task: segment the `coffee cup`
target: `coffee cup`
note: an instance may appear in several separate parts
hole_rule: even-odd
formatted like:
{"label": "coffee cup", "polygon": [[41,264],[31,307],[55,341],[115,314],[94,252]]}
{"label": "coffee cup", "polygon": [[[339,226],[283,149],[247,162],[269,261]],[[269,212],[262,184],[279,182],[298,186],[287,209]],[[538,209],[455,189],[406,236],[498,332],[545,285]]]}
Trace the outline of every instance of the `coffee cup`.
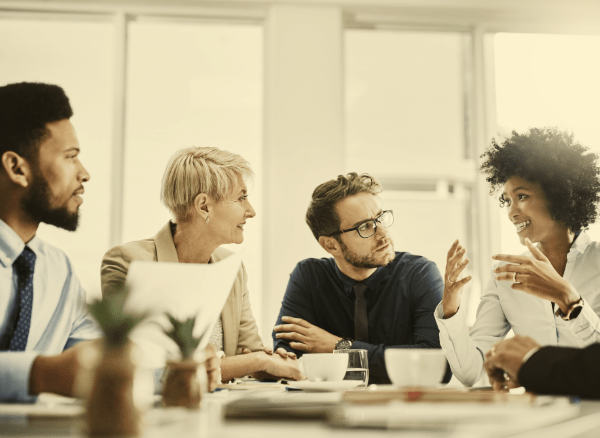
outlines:
{"label": "coffee cup", "polygon": [[385,352],[385,362],[388,375],[390,379],[395,386],[433,386],[441,383],[445,373],[446,365],[446,358],[442,349],[400,349],[388,348]]}
{"label": "coffee cup", "polygon": [[323,353],[304,354],[299,360],[299,365],[304,371],[304,373],[310,381],[318,382],[327,381],[343,381],[348,367],[348,353],[341,354]]}

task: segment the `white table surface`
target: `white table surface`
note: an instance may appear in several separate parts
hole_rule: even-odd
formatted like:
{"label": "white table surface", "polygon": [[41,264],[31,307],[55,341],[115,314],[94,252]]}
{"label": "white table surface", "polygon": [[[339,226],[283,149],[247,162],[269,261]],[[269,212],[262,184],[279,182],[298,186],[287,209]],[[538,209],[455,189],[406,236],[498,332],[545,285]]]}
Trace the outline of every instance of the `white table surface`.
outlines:
{"label": "white table surface", "polygon": [[[395,428],[389,429],[333,427],[325,422],[310,420],[295,421],[285,420],[235,420],[223,418],[222,413],[224,404],[242,397],[251,397],[280,399],[284,402],[297,401],[333,401],[340,395],[296,392],[268,392],[224,391],[204,396],[201,411],[167,408],[154,408],[145,412],[142,437],[157,438],[263,438],[270,437],[293,438],[354,438],[399,436],[403,437],[502,438],[506,437],[535,438],[600,437],[600,401],[583,401],[574,405],[565,404],[563,400],[553,404],[532,408],[528,407],[485,404],[472,405],[461,403],[399,403],[385,407],[375,407],[345,406],[345,413],[351,418],[366,416],[392,419]],[[19,437],[75,437],[84,436],[81,417],[76,414],[84,409],[78,401],[44,395],[36,405],[0,405],[0,435]],[[445,429],[419,427],[420,421],[428,415],[437,420],[454,414],[460,419]],[[416,428],[399,428],[404,418],[413,418],[417,424]]]}

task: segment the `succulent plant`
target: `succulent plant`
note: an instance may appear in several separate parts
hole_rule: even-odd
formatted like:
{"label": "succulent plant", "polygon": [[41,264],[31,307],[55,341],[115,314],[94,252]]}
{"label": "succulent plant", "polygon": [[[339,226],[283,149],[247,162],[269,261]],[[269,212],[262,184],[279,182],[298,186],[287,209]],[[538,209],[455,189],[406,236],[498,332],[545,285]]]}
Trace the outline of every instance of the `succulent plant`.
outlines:
{"label": "succulent plant", "polygon": [[184,360],[192,357],[200,342],[201,337],[193,337],[193,331],[195,323],[195,318],[189,318],[184,321],[179,320],[168,313],[166,314],[172,326],[171,330],[163,329],[164,333],[172,339],[178,346],[182,354]]}
{"label": "succulent plant", "polygon": [[136,326],[147,317],[147,314],[137,314],[125,312],[123,308],[127,294],[127,290],[125,287],[88,305],[91,314],[95,319],[104,333],[106,341],[108,347],[113,347],[117,348],[126,344],[129,335]]}

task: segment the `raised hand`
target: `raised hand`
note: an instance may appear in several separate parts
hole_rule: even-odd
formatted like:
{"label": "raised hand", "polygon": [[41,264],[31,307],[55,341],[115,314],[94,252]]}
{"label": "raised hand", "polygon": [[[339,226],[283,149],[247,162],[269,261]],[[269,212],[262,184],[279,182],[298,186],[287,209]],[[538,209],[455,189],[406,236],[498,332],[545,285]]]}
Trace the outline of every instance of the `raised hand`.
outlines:
{"label": "raised hand", "polygon": [[494,269],[496,280],[513,282],[511,289],[519,290],[556,303],[565,314],[572,304],[579,301],[580,297],[575,288],[556,271],[547,257],[526,238],[525,242],[533,257],[499,254],[491,257],[495,260],[510,262]]}
{"label": "raised hand", "polygon": [[471,280],[471,275],[459,280],[460,275],[470,261],[465,257],[466,250],[457,239],[452,245],[447,255],[447,261],[445,273],[445,283],[442,304],[445,320],[456,314],[460,305],[462,290],[465,285]]}
{"label": "raised hand", "polygon": [[274,331],[277,332],[276,337],[280,339],[290,340],[289,344],[293,349],[309,353],[331,353],[335,347],[335,345],[341,338],[330,333],[300,318],[296,318],[285,316],[281,319],[287,324],[282,324],[274,327]]}

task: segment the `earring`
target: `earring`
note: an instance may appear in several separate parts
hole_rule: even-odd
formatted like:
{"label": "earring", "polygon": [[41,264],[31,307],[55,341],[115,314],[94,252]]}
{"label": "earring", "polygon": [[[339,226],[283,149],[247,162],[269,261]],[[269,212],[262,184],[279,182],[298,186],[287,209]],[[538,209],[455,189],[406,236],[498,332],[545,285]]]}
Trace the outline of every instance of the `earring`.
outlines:
{"label": "earring", "polygon": [[209,217],[206,218],[206,223],[210,222],[209,221]]}

